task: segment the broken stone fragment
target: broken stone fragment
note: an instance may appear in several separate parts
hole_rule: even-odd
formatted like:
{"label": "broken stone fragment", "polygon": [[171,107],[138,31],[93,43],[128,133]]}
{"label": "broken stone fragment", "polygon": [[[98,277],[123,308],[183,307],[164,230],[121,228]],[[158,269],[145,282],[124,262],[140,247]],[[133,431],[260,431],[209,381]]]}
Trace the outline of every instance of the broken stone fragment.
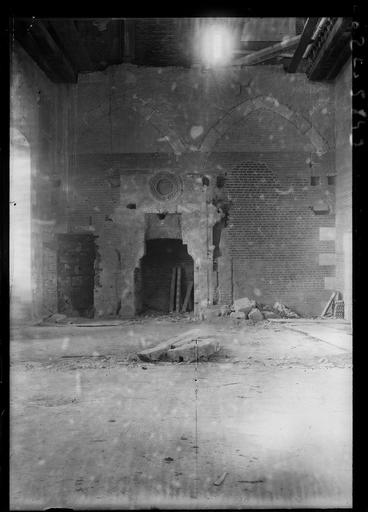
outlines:
{"label": "broken stone fragment", "polygon": [[220,312],[221,310],[221,316],[226,316],[230,315],[231,311],[230,307],[228,305],[224,305],[223,307],[222,305]]}
{"label": "broken stone fragment", "polygon": [[278,313],[281,317],[292,318],[299,318],[299,315],[283,304],[279,302],[275,302],[275,303],[273,307],[274,311]]}
{"label": "broken stone fragment", "polygon": [[205,320],[210,320],[217,317],[221,316],[221,307],[217,306],[219,307],[209,307],[202,310],[201,318]]}
{"label": "broken stone fragment", "polygon": [[254,322],[262,321],[264,318],[263,314],[262,313],[258,308],[253,308],[248,315],[248,319],[252,320]]}
{"label": "broken stone fragment", "polygon": [[235,311],[237,312],[232,312],[230,315],[231,318],[240,319],[245,319],[246,317],[245,313],[241,311]]}
{"label": "broken stone fragment", "polygon": [[197,360],[201,358],[207,358],[219,350],[220,347],[218,341],[213,337],[204,339],[194,340],[167,351],[167,355],[169,360],[179,362],[183,361],[187,362],[191,362]]}
{"label": "broken stone fragment", "polygon": [[[256,307],[256,303],[255,300],[250,300],[249,298],[245,297],[244,298],[236,299],[233,304],[233,308],[232,308],[235,312],[240,311],[246,312],[246,315],[252,308]],[[248,309],[248,311],[247,312],[244,310]]]}
{"label": "broken stone fragment", "polygon": [[262,312],[269,311],[273,311],[272,308],[272,306],[266,304],[262,304],[258,303],[257,304],[258,310],[259,308]]}
{"label": "broken stone fragment", "polygon": [[264,311],[263,312],[264,318],[266,319],[270,319],[279,318],[279,315],[272,311],[266,311],[268,310]]}
{"label": "broken stone fragment", "polygon": [[157,361],[165,355],[170,348],[174,348],[179,345],[191,341],[200,335],[201,331],[200,329],[193,329],[180,335],[173,337],[168,340],[161,343],[154,347],[142,351],[137,354],[140,359],[144,361]]}
{"label": "broken stone fragment", "polygon": [[248,318],[249,313],[257,306],[251,306],[249,307],[245,307],[240,309],[239,312],[245,313],[244,314],[246,319],[247,318]]}

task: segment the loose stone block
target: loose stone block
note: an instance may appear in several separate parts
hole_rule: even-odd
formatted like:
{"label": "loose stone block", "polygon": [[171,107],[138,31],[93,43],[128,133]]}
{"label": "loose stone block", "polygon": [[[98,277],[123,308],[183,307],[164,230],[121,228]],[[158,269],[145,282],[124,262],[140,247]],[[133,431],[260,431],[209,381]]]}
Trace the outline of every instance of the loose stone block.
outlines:
{"label": "loose stone block", "polygon": [[248,318],[253,321],[255,322],[262,321],[264,318],[263,314],[261,312],[258,308],[254,308],[248,315]]}
{"label": "loose stone block", "polygon": [[269,311],[263,311],[264,318],[266,319],[270,319],[279,318],[279,314],[278,316],[275,312]]}
{"label": "loose stone block", "polygon": [[165,355],[169,349],[174,348],[183,344],[190,342],[201,334],[201,329],[193,329],[180,335],[170,338],[170,339],[159,344],[154,347],[142,351],[137,354],[140,359],[144,361],[157,361]]}
{"label": "loose stone block", "polygon": [[233,307],[234,311],[241,311],[245,312],[245,309],[248,309],[247,314],[252,308],[256,307],[256,302],[246,297],[242,298],[241,298],[234,300]]}
{"label": "loose stone block", "polygon": [[246,317],[245,313],[240,311],[235,311],[237,312],[232,312],[230,315],[231,318],[240,319],[245,319]]}
{"label": "loose stone block", "polygon": [[172,349],[167,350],[167,356],[171,361],[182,362],[180,361],[190,362],[194,361],[200,358],[206,357],[207,358],[219,350],[219,342],[214,338],[207,338],[205,339],[195,340]]}

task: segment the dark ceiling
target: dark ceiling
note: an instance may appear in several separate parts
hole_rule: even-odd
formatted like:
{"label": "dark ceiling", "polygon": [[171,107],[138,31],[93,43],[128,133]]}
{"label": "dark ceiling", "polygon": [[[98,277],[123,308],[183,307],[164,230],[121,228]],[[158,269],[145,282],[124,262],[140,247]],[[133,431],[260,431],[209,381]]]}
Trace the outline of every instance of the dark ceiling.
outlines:
{"label": "dark ceiling", "polygon": [[[200,63],[197,56],[198,38],[201,28],[209,22],[206,18],[43,18],[14,18],[13,23],[13,30],[15,38],[52,81],[73,83],[77,82],[78,74],[105,70],[109,66],[125,62],[145,66],[172,66],[189,67]],[[290,28],[287,36],[296,38],[298,42],[285,49],[278,46],[283,38],[280,29],[272,31],[266,20],[278,20],[275,18],[221,18],[222,22],[227,24],[235,36],[234,63],[239,65],[239,59],[250,57],[261,51],[261,56],[251,64],[282,64],[287,71],[292,62],[291,71],[305,71],[314,64],[302,58],[305,48],[311,41],[312,34],[321,18],[287,18]],[[348,56],[349,24],[345,22],[344,26],[334,30],[333,46],[338,50],[334,52],[329,49],[330,59],[323,59],[323,72],[317,72],[318,79],[325,79],[333,63],[339,69],[339,54],[344,54],[345,61]],[[251,36],[244,39],[242,35],[245,26],[254,25],[254,20],[261,20],[261,30],[251,32]],[[321,41],[314,41],[314,55],[317,59],[316,46]],[[344,18],[323,18],[323,20],[348,20]]]}

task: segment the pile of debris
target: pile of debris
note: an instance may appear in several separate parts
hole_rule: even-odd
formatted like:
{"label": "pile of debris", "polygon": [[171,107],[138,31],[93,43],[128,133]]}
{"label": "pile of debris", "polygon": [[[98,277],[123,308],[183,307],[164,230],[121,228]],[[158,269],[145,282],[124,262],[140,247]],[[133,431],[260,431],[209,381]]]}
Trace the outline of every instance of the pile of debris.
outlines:
{"label": "pile of debris", "polygon": [[236,319],[247,319],[256,322],[264,320],[279,318],[300,318],[300,315],[280,302],[275,302],[272,306],[260,303],[245,297],[244,298],[236,299],[231,306],[213,306],[203,313],[203,318],[208,320],[214,317],[223,316],[229,316]]}
{"label": "pile of debris", "polygon": [[203,333],[200,329],[193,329],[180,335],[171,338],[152,348],[141,351],[137,355],[142,361],[151,362],[163,361],[182,362],[191,362],[201,360],[207,360],[210,356],[219,351],[220,345],[216,336]]}

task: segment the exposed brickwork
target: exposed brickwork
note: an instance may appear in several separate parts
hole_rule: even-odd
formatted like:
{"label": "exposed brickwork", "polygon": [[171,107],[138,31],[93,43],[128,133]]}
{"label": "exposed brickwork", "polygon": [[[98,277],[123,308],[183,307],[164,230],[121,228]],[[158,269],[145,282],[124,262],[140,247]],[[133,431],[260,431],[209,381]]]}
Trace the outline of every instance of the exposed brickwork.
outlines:
{"label": "exposed brickwork", "polygon": [[58,312],[72,316],[79,316],[94,317],[94,276],[95,248],[94,237],[88,234],[63,234],[58,237],[58,259],[57,264],[58,284],[57,288],[58,294]]}
{"label": "exposed brickwork", "polygon": [[[309,187],[307,177],[302,178],[291,174],[290,163],[284,162],[287,179],[272,168],[270,158],[267,164],[255,153],[249,153],[242,162],[231,163],[232,155],[228,155],[228,163],[223,162],[221,166],[227,172],[225,189],[233,203],[230,212],[229,225],[226,231],[230,251],[224,258],[232,261],[233,269],[233,280],[222,281],[222,288],[220,294],[222,302],[231,301],[231,286],[235,298],[246,296],[257,299],[262,302],[272,302],[279,300],[296,308],[302,313],[316,315],[320,313],[320,302],[328,298],[325,288],[324,277],[334,276],[334,267],[319,267],[319,253],[328,250],[334,251],[334,245],[329,242],[323,247],[319,239],[319,226],[334,226],[334,215],[315,215],[308,206],[314,198],[324,193],[327,187]],[[305,165],[305,155],[299,154],[299,167]],[[285,155],[279,155],[278,165]],[[216,161],[217,155],[212,155],[212,161]]]}
{"label": "exposed brickwork", "polygon": [[119,307],[120,298],[119,287],[121,280],[121,269],[120,248],[124,234],[121,229],[114,221],[113,213],[120,200],[120,177],[118,173],[114,172],[110,166],[111,160],[89,159],[85,166],[78,159],[73,173],[69,178],[70,185],[69,204],[69,215],[68,220],[71,231],[75,233],[90,233],[96,235],[97,256],[96,273],[96,284],[94,298],[94,303],[96,314],[115,315]]}
{"label": "exposed brickwork", "polygon": [[351,58],[336,81],[335,101],[336,107],[336,169],[337,173],[336,182],[336,274],[336,287],[343,294],[345,303],[345,318],[352,319],[352,149],[350,138],[352,136],[351,115],[351,99],[352,75]]}

